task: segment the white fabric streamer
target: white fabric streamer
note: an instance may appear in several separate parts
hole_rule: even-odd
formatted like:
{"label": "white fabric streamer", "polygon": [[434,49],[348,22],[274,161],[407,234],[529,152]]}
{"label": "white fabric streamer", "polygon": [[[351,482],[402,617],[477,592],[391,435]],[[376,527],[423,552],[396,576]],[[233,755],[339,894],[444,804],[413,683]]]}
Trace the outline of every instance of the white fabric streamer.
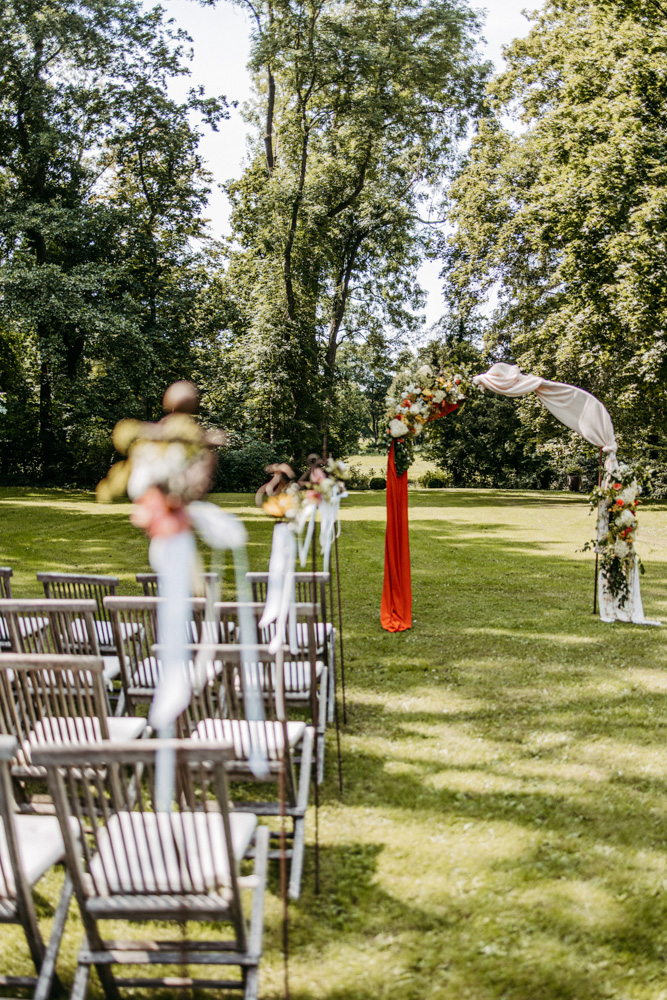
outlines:
{"label": "white fabric streamer", "polygon": [[[185,645],[188,616],[187,608],[196,557],[194,536],[189,532],[182,532],[169,537],[152,539],[149,549],[149,563],[158,576],[161,598],[158,607],[158,633],[164,650],[161,677],[154,695],[150,713],[150,721],[162,739],[172,738],[175,721],[190,701],[190,681],[187,670]],[[156,760],[155,789],[157,809],[170,810],[174,786],[174,752],[161,751]]]}
{"label": "white fabric streamer", "polygon": [[[317,506],[314,502],[304,506],[300,521],[298,535],[299,533],[298,549],[300,565],[305,567],[314,531]],[[305,535],[302,539],[303,530],[305,526]]]}
{"label": "white fabric streamer", "polygon": [[287,523],[277,523],[274,528],[270,560],[266,602],[264,612],[259,624],[260,629],[276,622],[275,633],[269,645],[269,650],[274,653],[284,644],[286,627],[289,618],[290,632],[290,645],[294,653],[298,650],[297,630],[294,614],[295,587],[296,543],[294,535]]}
{"label": "white fabric streamer", "polygon": [[541,403],[563,423],[609,455],[615,458],[617,447],[612,421],[607,409],[596,397],[582,389],[568,384],[550,381],[540,377],[522,373],[518,367],[502,363],[496,363],[485,373],[475,376],[473,382],[502,395],[519,397],[535,391]]}

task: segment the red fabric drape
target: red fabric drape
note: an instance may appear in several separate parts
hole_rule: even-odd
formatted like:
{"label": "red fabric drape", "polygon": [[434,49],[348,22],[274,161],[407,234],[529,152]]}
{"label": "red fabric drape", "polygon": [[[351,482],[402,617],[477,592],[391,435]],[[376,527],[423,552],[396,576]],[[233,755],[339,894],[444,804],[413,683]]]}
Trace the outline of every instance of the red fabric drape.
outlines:
{"label": "red fabric drape", "polygon": [[392,442],[388,458],[386,499],[387,515],[385,542],[385,567],[381,609],[381,622],[383,629],[392,632],[402,631],[411,628],[412,623],[411,606],[412,601],[408,517],[407,473],[397,476],[394,455],[394,443]]}
{"label": "red fabric drape", "polygon": [[[392,442],[388,457],[386,498],[387,518],[385,540],[385,566],[381,608],[381,624],[383,629],[392,632],[404,631],[412,627],[412,598],[408,519],[408,509],[407,472],[397,476],[394,455],[394,443]],[[441,408],[441,412],[429,418],[431,420],[446,416],[457,408],[458,404],[445,404]]]}

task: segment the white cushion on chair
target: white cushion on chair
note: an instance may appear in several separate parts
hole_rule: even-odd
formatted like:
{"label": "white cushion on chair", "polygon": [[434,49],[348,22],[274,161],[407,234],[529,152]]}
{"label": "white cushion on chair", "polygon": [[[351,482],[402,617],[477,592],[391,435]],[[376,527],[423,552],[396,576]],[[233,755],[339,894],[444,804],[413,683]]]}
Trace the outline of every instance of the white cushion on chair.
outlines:
{"label": "white cushion on chair", "polygon": [[[64,854],[64,845],[57,817],[46,816],[15,814],[14,819],[19,855],[22,869],[29,885],[34,885],[50,867],[60,861]],[[15,895],[15,887],[9,857],[4,825],[0,821],[0,899]],[[7,884],[3,884],[2,871],[6,873]]]}
{"label": "white cushion on chair", "polygon": [[[102,646],[111,647],[115,647],[112,625],[108,621],[96,619],[95,624],[98,642]],[[138,632],[140,627],[138,623],[127,623],[121,622],[120,627],[121,635],[123,639]]]}
{"label": "white cushion on chair", "polygon": [[[262,722],[256,721],[221,719],[205,719],[200,721],[191,737],[207,740],[216,740],[232,743],[236,757],[241,760],[248,759],[250,754],[251,742],[260,753],[274,759],[284,746],[282,723],[268,721]],[[287,739],[289,747],[294,747],[303,737],[306,727],[305,721],[288,721],[287,726]]]}
{"label": "white cushion on chair", "polygon": [[[23,742],[18,760],[29,758],[31,748],[48,744],[78,743],[85,742],[98,742],[102,740],[100,721],[95,717],[48,717],[36,722],[27,740]],[[137,739],[146,728],[147,720],[140,717],[107,718],[107,724],[110,741],[119,742]]]}
{"label": "white cushion on chair", "polygon": [[118,656],[112,655],[110,656],[102,656],[103,664],[103,679],[106,683],[118,677],[120,673],[120,660]]}
{"label": "white cushion on chair", "polygon": [[[333,625],[329,622],[317,622],[315,626],[316,632],[316,640],[318,648],[322,648],[324,644],[325,638],[330,642],[333,634]],[[308,627],[306,622],[296,622],[297,640],[300,646],[306,647],[308,642]]]}
{"label": "white cushion on chair", "polygon": [[[99,891],[118,892],[205,892],[230,883],[229,866],[226,849],[222,814],[215,812],[152,813],[121,812],[112,816],[107,826],[98,833],[99,852],[92,860],[90,870]],[[257,825],[257,817],[248,813],[233,813],[229,815],[234,857],[237,862],[245,855]]]}
{"label": "white cushion on chair", "polygon": [[[285,691],[288,693],[305,692],[310,691],[311,681],[311,666],[309,661],[290,661],[284,662],[283,667],[285,683]],[[321,676],[324,665],[322,661],[316,661],[316,677],[318,681]],[[275,667],[272,668],[272,679],[275,680]]]}

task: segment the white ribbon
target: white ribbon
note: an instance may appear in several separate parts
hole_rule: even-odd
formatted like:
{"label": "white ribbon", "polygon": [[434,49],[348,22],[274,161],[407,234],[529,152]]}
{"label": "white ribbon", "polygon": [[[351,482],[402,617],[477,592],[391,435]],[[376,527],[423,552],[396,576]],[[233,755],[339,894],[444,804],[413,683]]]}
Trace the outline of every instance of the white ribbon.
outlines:
{"label": "white ribbon", "polygon": [[[302,568],[306,565],[308,554],[312,540],[314,529],[317,510],[317,504],[313,503],[307,503],[303,509],[297,527],[297,531],[299,539],[298,544],[299,561]],[[302,541],[303,528],[306,527],[305,536]]]}

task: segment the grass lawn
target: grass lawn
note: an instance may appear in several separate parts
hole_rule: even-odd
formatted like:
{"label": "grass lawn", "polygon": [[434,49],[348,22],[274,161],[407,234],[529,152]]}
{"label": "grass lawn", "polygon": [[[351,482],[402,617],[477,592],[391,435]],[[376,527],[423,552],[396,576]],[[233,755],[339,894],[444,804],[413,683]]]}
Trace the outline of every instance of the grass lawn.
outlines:
{"label": "grass lawn", "polygon": [[[378,621],[383,567],[384,494],[355,493],[344,504],[341,544],[349,718],[343,737],[345,792],[340,800],[333,768],[333,737],[320,814],[322,894],[313,895],[311,850],[301,900],[292,907],[290,982],[292,1000],[599,1000],[667,1000],[667,664],[665,660],[667,629],[603,624],[592,615],[592,557],[576,552],[594,529],[583,497],[561,493],[431,490],[410,494],[415,622],[412,631],[398,635],[383,634]],[[96,507],[85,493],[1,490],[0,563],[15,566],[17,596],[40,594],[33,575],[40,569],[118,571],[126,592],[134,592],[133,573],[146,568],[146,543],[127,521],[127,505]],[[647,566],[642,593],[647,616],[667,620],[667,506],[654,504],[641,511],[640,551]],[[267,909],[260,996],[269,1000],[282,996],[278,883],[273,870]],[[266,567],[272,527],[245,496],[225,495],[214,499],[247,520],[252,568]],[[1,928],[0,972],[28,968],[18,931]],[[68,983],[81,930],[73,903],[60,967]],[[39,913],[47,927],[60,875],[41,882]],[[95,979],[90,997],[101,996]]]}
{"label": "grass lawn", "polygon": [[[370,474],[373,469],[373,475],[380,477],[386,477],[387,461],[386,455],[377,455],[361,454],[347,458],[348,465],[360,466],[364,473]],[[427,461],[417,454],[414,463],[410,466],[409,475],[411,480],[415,480],[423,475],[428,471],[438,473],[435,463]]]}

